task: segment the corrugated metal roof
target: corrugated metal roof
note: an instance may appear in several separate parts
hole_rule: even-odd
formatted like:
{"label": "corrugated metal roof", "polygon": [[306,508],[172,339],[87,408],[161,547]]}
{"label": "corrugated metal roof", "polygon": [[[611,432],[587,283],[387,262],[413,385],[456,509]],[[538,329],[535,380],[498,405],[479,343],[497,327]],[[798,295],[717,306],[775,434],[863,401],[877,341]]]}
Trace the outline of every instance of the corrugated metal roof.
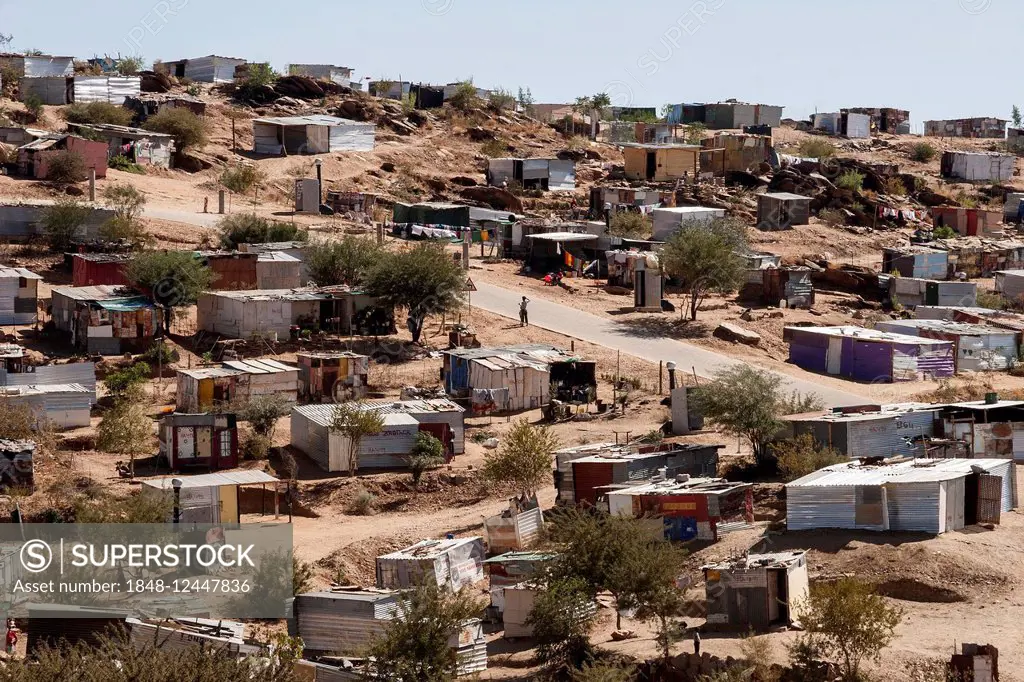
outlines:
{"label": "corrugated metal roof", "polygon": [[252,374],[266,374],[286,372],[297,372],[298,368],[284,364],[272,359],[267,358],[263,359],[235,360],[228,361],[224,361],[223,365],[228,368],[233,369]]}
{"label": "corrugated metal roof", "polygon": [[913,412],[936,411],[941,410],[944,405],[925,403],[905,403],[901,404],[883,405],[881,410],[875,410],[859,412],[812,412],[790,415],[781,417],[782,421],[801,422],[824,422],[839,423],[876,420],[893,418]]}
{"label": "corrugated metal roof", "polygon": [[455,548],[468,544],[481,543],[483,538],[477,537],[433,540],[424,540],[410,547],[378,557],[378,559],[397,559],[401,560],[408,559],[414,560],[436,558]]}
{"label": "corrugated metal roof", "polygon": [[484,564],[499,564],[509,562],[534,561],[548,561],[557,557],[558,553],[554,552],[532,551],[513,551],[484,560]]}
{"label": "corrugated metal roof", "polygon": [[127,298],[132,298],[131,294],[125,287],[118,285],[95,285],[97,286],[75,287],[58,287],[53,289],[52,293],[61,295],[74,300],[83,301],[97,301]]}
{"label": "corrugated metal roof", "polygon": [[143,297],[133,297],[113,300],[98,301],[98,305],[103,308],[115,312],[128,312],[145,309],[153,307],[153,304],[147,299]]}
{"label": "corrugated metal roof", "polygon": [[43,279],[41,276],[27,269],[18,267],[0,267],[0,278],[21,278],[39,280]]}
{"label": "corrugated metal roof", "polygon": [[785,327],[788,330],[817,334],[830,337],[848,337],[863,341],[891,342],[912,345],[950,345],[950,341],[936,340],[895,333],[891,333],[854,326],[835,326],[833,327]]}
{"label": "corrugated metal roof", "polygon": [[[746,483],[734,483],[722,478],[692,478],[687,481],[665,481],[629,487],[614,491],[608,494],[636,496],[654,495],[663,496],[690,494],[714,494],[725,493],[750,488],[752,484]],[[573,464],[589,460],[575,460]]]}
{"label": "corrugated metal roof", "polygon": [[178,369],[178,374],[190,377],[199,380],[213,378],[218,378],[239,376],[247,372],[224,367],[211,367],[209,368],[187,369]]}
{"label": "corrugated metal roof", "polygon": [[1024,401],[1001,400],[994,403],[987,403],[983,401],[972,401],[957,403],[952,403],[945,406],[950,407],[985,411],[994,409],[1018,407],[1024,406]]}
{"label": "corrugated metal roof", "polygon": [[391,601],[401,596],[402,592],[391,590],[381,590],[355,589],[351,590],[343,589],[335,591],[320,591],[303,593],[297,596],[304,597],[311,597],[331,599],[342,601],[355,601],[369,603],[374,603],[380,601]]}
{"label": "corrugated metal roof", "polygon": [[620,143],[618,146],[633,148],[650,149],[685,149],[689,150],[702,151],[702,147],[698,145],[674,144],[658,144],[636,143]]}
{"label": "corrugated metal roof", "polygon": [[543,233],[528,235],[525,236],[530,239],[558,242],[574,242],[593,241],[598,239],[598,235],[593,235],[580,233],[564,232],[551,232],[549,233]]}
{"label": "corrugated metal roof", "polygon": [[794,193],[782,192],[771,192],[761,195],[763,196],[781,200],[810,200],[810,197],[799,195]]}
{"label": "corrugated metal roof", "polygon": [[15,396],[22,396],[37,395],[59,393],[93,393],[88,388],[80,384],[53,384],[51,385],[37,385],[0,387],[0,395]]}
{"label": "corrugated metal roof", "polygon": [[326,115],[312,115],[281,117],[267,117],[254,119],[253,123],[267,124],[271,125],[288,126],[321,125],[332,126],[351,125],[372,127],[374,124]]}
{"label": "corrugated metal roof", "polygon": [[[336,404],[312,404],[293,407],[293,413],[297,413],[318,425],[328,427],[333,423]],[[382,415],[385,426],[415,425],[419,423],[415,418],[406,413],[394,412],[383,412]],[[372,409],[370,405],[362,404],[365,409]]]}
{"label": "corrugated metal roof", "polygon": [[152,138],[159,138],[172,139],[173,135],[146,130],[144,129],[112,124],[81,124],[71,123],[70,125],[83,129],[114,133],[127,137]]}
{"label": "corrugated metal roof", "polygon": [[0,358],[19,358],[24,356],[24,349],[16,344],[0,344]]}
{"label": "corrugated metal roof", "polygon": [[293,262],[302,263],[301,259],[295,257],[289,254],[278,251],[273,251],[269,252],[260,252],[257,258],[258,262]]}
{"label": "corrugated metal roof", "polygon": [[394,401],[372,401],[365,404],[368,409],[373,409],[383,414],[407,414],[453,412],[465,412],[465,409],[448,399],[422,399],[418,400]]}
{"label": "corrugated metal roof", "polygon": [[203,295],[246,301],[263,301],[278,300],[301,301],[330,300],[331,296],[327,293],[323,293],[315,289],[302,288],[298,289],[268,290],[220,291],[207,292]]}
{"label": "corrugated metal roof", "polygon": [[1013,460],[1001,459],[948,459],[944,460],[924,459],[917,459],[877,465],[864,465],[857,461],[830,466],[787,484],[787,488],[805,488],[839,486],[875,485],[938,482],[956,479],[971,474],[973,467],[979,467],[986,471],[1005,465]]}
{"label": "corrugated metal roof", "polygon": [[189,476],[166,477],[140,481],[145,486],[160,489],[173,489],[172,481],[176,478],[182,480],[182,488],[214,487],[228,485],[241,485],[271,483],[275,483],[280,480],[260,470],[251,469],[245,470],[213,473]]}
{"label": "corrugated metal roof", "polygon": [[743,570],[768,566],[777,567],[798,564],[806,555],[806,550],[794,550],[773,553],[751,554],[745,556],[705,565],[702,570],[709,569],[727,571],[731,569],[739,569]]}
{"label": "corrugated metal roof", "polygon": [[954,335],[970,335],[974,336],[983,335],[1012,335],[1016,333],[1012,330],[987,325],[957,322],[953,321],[925,319],[908,319],[900,320],[884,321],[888,327],[900,327],[931,330]]}

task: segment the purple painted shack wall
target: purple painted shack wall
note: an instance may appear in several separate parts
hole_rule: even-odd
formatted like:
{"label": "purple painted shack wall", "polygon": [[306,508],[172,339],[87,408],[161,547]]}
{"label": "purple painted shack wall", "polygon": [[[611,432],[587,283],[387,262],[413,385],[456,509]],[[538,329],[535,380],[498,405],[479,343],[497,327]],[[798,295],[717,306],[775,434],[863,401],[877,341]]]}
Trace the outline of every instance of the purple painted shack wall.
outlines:
{"label": "purple painted shack wall", "polygon": [[[916,357],[916,376],[912,378],[903,378],[898,368],[895,374],[895,380],[911,380],[927,378],[944,378],[953,376],[955,372],[955,354],[952,342],[948,345],[897,346],[897,350],[906,354],[913,353]],[[901,364],[897,359],[897,365]]]}
{"label": "purple painted shack wall", "polygon": [[889,343],[881,342],[869,342],[856,339],[852,337],[844,337],[842,346],[841,375],[855,380],[871,382],[892,380],[892,367],[893,349]]}
{"label": "purple painted shack wall", "polygon": [[794,364],[809,371],[824,373],[827,367],[828,338],[821,335],[794,332],[789,348],[789,359]]}

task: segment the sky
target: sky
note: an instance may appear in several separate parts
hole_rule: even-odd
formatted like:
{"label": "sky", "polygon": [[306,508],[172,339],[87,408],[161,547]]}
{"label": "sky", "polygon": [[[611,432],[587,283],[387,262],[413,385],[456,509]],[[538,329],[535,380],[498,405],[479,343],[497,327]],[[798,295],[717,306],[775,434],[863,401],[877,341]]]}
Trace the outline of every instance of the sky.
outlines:
{"label": "sky", "polygon": [[589,0],[573,3],[562,0],[361,0],[277,0],[107,0],[101,5],[80,0],[0,0],[0,33],[15,35],[12,47],[83,58],[107,54],[170,60],[215,54],[268,62],[281,71],[290,63],[329,63],[353,68],[357,76],[442,84],[472,77],[478,87],[529,88],[536,102],[572,102],[577,96],[608,92],[616,106],[661,106],[666,103],[719,101],[728,98],[785,106],[785,117],[800,118],[849,106],[909,108],[915,132],[924,120],[978,116],[1009,117],[1013,103],[1024,103],[1024,94],[1013,91],[1024,8],[1021,0],[867,0],[836,2],[793,0]]}

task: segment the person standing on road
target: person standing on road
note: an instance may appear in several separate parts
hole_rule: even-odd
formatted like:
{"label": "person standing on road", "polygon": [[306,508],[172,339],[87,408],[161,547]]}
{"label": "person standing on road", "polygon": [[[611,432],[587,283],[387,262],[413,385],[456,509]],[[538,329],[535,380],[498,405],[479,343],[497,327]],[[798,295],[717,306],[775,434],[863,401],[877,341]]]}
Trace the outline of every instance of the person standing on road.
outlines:
{"label": "person standing on road", "polygon": [[695,629],[693,632],[693,637],[694,655],[700,657],[701,639],[699,632]]}
{"label": "person standing on road", "polygon": [[525,296],[523,296],[520,304],[519,313],[521,324],[521,326],[528,326],[528,308],[529,299]]}

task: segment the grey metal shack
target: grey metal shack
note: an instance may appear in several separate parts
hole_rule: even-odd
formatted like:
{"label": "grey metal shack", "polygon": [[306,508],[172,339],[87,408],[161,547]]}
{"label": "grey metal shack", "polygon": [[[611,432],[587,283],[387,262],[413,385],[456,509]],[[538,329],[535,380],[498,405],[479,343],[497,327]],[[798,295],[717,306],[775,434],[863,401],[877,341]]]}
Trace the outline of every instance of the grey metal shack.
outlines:
{"label": "grey metal shack", "polygon": [[1016,508],[1017,500],[1014,462],[1008,459],[902,459],[877,463],[854,462],[827,467],[787,485],[787,526],[790,531],[835,528],[882,531],[913,531],[939,534],[983,522],[998,523],[1002,513]]}
{"label": "grey metal shack", "polygon": [[294,598],[292,616],[288,621],[289,635],[302,638],[305,651],[316,654],[361,654],[368,646],[372,638],[382,632],[388,621],[399,615],[401,596],[399,592],[375,590],[346,589],[335,591],[313,592],[298,595]]}
{"label": "grey metal shack", "polygon": [[791,193],[767,193],[758,196],[758,220],[757,227],[761,230],[775,231],[789,229],[797,225],[805,225],[809,223],[810,213],[810,198]]}
{"label": "grey metal shack", "polygon": [[810,433],[818,443],[830,447],[851,458],[905,456],[922,456],[925,452],[925,440],[934,435],[936,422],[940,420],[941,406],[922,403],[841,408],[845,411],[823,413],[817,412],[792,415],[782,418],[785,424],[784,435],[791,438]]}
{"label": "grey metal shack", "polygon": [[259,118],[253,121],[254,144],[253,152],[260,154],[324,154],[339,151],[372,151],[375,143],[375,125],[326,115],[309,115],[303,116]]}
{"label": "grey metal shack", "polygon": [[766,554],[754,554],[702,567],[705,579],[707,615],[707,628],[714,629],[744,631],[751,629],[763,629],[778,624],[788,625],[799,619],[799,614],[793,611],[809,593],[809,582],[805,550],[798,550]]}
{"label": "grey metal shack", "polygon": [[402,589],[416,586],[427,576],[432,576],[440,587],[448,586],[451,590],[457,590],[464,586],[472,585],[483,580],[483,561],[486,555],[482,537],[469,537],[456,539],[424,540],[408,548],[376,558],[376,579],[378,588]]}

